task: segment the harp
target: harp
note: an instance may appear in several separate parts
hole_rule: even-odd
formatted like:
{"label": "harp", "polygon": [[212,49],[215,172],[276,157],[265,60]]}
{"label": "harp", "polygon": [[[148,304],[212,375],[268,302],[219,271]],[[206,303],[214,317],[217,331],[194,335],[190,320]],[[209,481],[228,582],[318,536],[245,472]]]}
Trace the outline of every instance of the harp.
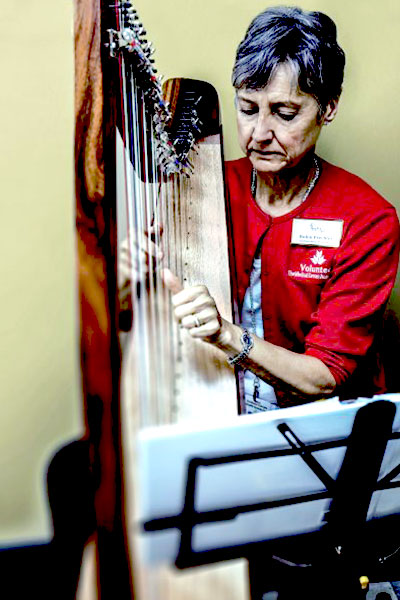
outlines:
{"label": "harp", "polygon": [[[185,282],[204,281],[205,274],[212,275],[209,284],[230,313],[230,299],[226,234],[221,217],[224,212],[219,140],[219,125],[215,110],[215,96],[206,88],[200,94],[185,80],[168,84],[166,90],[172,109],[182,106],[183,117],[171,122],[176,145],[172,145],[168,136],[166,109],[151,57],[151,47],[144,38],[143,28],[130,1],[118,0],[112,5],[102,0],[76,1],[76,164],[77,223],[81,316],[81,357],[87,433],[90,444],[95,491],[97,578],[98,598],[114,598],[117,590],[119,598],[174,599],[215,597],[242,600],[247,596],[243,565],[229,565],[183,574],[149,571],[142,565],[131,534],[134,524],[134,432],[140,420],[149,423],[187,418],[222,418],[237,411],[236,386],[233,373],[221,356],[212,351],[207,355],[206,345],[182,337],[168,315],[169,298],[162,284],[159,265],[155,265],[154,274],[147,275],[139,258],[133,259],[140,276],[132,287],[133,341],[125,355],[122,372],[123,404],[120,404],[121,350],[119,331],[121,314],[117,291],[117,258],[118,238],[116,189],[122,190],[121,213],[127,205],[126,235],[137,248],[140,234],[150,243],[160,243],[161,230],[167,262]],[[196,135],[187,128],[188,122],[199,130],[203,141],[196,150],[183,151],[183,146]],[[177,172],[177,162],[194,175],[181,181]],[[206,118],[206,105],[212,99],[214,118]],[[212,124],[206,134],[199,126],[200,121]],[[130,355],[135,355],[135,368],[130,367]],[[176,395],[176,381],[184,382]],[[220,264],[213,270],[217,251]],[[171,338],[175,343],[173,352],[168,348]]]}

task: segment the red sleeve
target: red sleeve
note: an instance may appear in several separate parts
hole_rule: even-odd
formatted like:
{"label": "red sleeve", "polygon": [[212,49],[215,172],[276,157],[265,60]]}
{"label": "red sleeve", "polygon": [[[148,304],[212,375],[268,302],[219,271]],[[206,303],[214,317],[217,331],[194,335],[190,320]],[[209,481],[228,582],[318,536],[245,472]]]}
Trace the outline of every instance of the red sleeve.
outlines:
{"label": "red sleeve", "polygon": [[375,332],[394,284],[397,270],[399,246],[399,224],[395,210],[389,206],[372,214],[368,211],[348,225],[337,253],[330,278],[322,291],[317,310],[312,316],[314,324],[305,341],[306,354],[316,357],[328,366],[338,385],[343,384],[354,371],[361,357],[365,356],[373,341]]}

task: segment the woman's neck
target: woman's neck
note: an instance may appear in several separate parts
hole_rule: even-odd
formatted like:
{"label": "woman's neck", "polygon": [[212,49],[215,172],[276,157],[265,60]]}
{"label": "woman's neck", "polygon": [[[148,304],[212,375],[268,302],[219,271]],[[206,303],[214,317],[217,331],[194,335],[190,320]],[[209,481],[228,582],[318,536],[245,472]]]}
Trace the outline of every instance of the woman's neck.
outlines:
{"label": "woman's neck", "polygon": [[317,174],[318,164],[315,160],[313,152],[304,158],[296,167],[290,169],[286,169],[277,174],[256,173],[256,188],[255,199],[260,208],[266,213],[275,217],[284,215],[298,207],[306,198],[316,183],[315,179]]}

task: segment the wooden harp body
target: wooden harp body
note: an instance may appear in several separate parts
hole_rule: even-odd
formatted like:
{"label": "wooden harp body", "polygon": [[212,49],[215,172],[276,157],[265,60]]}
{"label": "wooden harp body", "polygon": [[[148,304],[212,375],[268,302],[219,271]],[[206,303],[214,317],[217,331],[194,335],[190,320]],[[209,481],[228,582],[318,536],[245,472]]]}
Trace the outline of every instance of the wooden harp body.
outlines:
{"label": "wooden harp body", "polygon": [[[156,227],[163,229],[168,265],[186,284],[205,283],[215,297],[224,316],[232,315],[222,171],[220,127],[216,99],[206,86],[200,94],[188,80],[180,80],[167,84],[166,89],[176,124],[178,106],[196,94],[201,123],[198,144],[190,151],[191,178],[164,172],[158,181],[159,166],[151,149],[160,122],[158,117],[152,120],[147,102],[154,104],[154,94],[146,89],[147,74],[141,53],[149,55],[134,11],[129,2],[116,2],[114,7],[100,0],[81,1],[76,7],[76,174],[78,249],[80,282],[82,371],[88,435],[96,484],[95,495],[98,597],[105,598],[132,598],[162,600],[199,599],[244,600],[247,596],[244,565],[235,563],[191,569],[184,572],[168,567],[150,569],[143,564],[135,543],[135,488],[137,481],[135,470],[135,433],[142,423],[147,403],[152,405],[144,423],[152,424],[193,419],[222,419],[237,413],[236,384],[233,371],[219,352],[177,330],[169,311],[169,299],[158,274],[132,287],[133,327],[124,340],[119,337],[120,310],[117,286],[117,257],[119,241],[134,228],[147,230],[154,225],[154,211],[158,213]],[[136,113],[140,130],[130,133],[131,114]],[[147,341],[143,341],[143,319],[152,333]],[[134,78],[136,101],[132,100],[129,89]],[[159,342],[159,333],[169,335],[170,341]],[[211,117],[206,117],[206,104],[211,101]],[[121,342],[125,349],[121,376]],[[117,204],[121,222],[117,227]],[[161,356],[160,346],[167,352]]]}

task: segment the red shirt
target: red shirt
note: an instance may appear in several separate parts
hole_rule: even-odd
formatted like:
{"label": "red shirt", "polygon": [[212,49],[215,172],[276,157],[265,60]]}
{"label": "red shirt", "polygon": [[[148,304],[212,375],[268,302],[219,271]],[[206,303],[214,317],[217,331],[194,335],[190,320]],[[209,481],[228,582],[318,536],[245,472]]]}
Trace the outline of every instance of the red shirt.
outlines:
{"label": "red shirt", "polygon": [[[307,199],[298,207],[284,216],[272,218],[260,209],[251,194],[251,162],[245,158],[226,163],[226,177],[232,224],[232,252],[237,273],[237,296],[240,312],[247,287],[257,246],[261,243],[261,259],[262,303],[264,338],[272,343],[298,353],[304,353],[318,358],[329,368],[337,383],[336,394],[348,397],[369,396],[385,390],[384,376],[378,350],[383,311],[395,281],[398,261],[399,225],[395,209],[366,183],[348,172],[323,161],[320,178]],[[339,247],[314,246],[291,243],[293,218],[343,222],[343,229]]]}

